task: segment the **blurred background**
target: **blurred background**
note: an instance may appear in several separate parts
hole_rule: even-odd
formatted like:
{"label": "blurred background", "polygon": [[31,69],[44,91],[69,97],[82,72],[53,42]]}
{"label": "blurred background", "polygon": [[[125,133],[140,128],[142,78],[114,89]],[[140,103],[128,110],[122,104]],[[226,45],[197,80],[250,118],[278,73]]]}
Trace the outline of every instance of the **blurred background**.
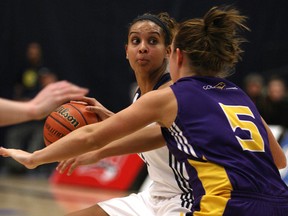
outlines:
{"label": "blurred background", "polygon": [[[207,10],[216,5],[234,5],[244,14],[249,17],[248,22],[251,32],[244,33],[249,42],[244,44],[244,51],[243,60],[238,64],[235,73],[228,78],[246,90],[248,81],[255,81],[251,86],[252,94],[257,95],[258,91],[266,97],[268,82],[273,75],[279,76],[282,81],[288,81],[288,7],[284,0],[268,0],[264,2],[259,0],[220,1],[210,0],[145,0],[129,1],[111,0],[107,1],[87,0],[83,1],[71,0],[0,0],[0,97],[19,99],[30,96],[23,92],[23,72],[33,64],[40,72],[42,83],[37,85],[43,86],[48,82],[65,79],[90,89],[89,96],[97,98],[103,105],[115,112],[119,111],[130,104],[130,95],[131,87],[134,82],[134,76],[125,57],[125,45],[127,37],[127,25],[133,18],[146,12],[156,13],[166,11],[173,17],[180,21],[190,18],[203,16]],[[33,73],[26,71],[25,77],[26,85],[33,85]],[[9,127],[0,128],[0,141],[2,146]],[[30,44],[34,45],[34,51],[28,51]],[[284,88],[284,96],[287,96],[287,89]],[[265,106],[264,102],[259,102],[261,106]],[[253,77],[246,77],[252,73]],[[37,61],[37,51],[39,56]]]}
{"label": "blurred background", "polygon": [[288,75],[288,15],[287,11],[288,7],[284,0],[268,0],[264,2],[259,0],[220,1],[210,0],[145,0],[129,1],[111,0],[107,1],[87,0],[83,1],[72,0],[0,0],[0,72],[1,76],[0,83],[0,97],[13,98],[13,89],[17,76],[25,63],[26,48],[30,42],[37,42],[42,46],[43,56],[43,64],[56,74],[59,79],[65,79],[90,88],[90,96],[96,97],[105,105],[115,111],[122,109],[130,103],[129,96],[129,88],[134,79],[133,75],[125,58],[124,46],[126,42],[127,25],[133,18],[146,12],[157,12],[166,11],[179,21],[191,18],[203,16],[207,10],[216,5],[231,4],[237,6],[243,13],[249,17],[248,24],[252,31],[245,35],[250,42],[244,45],[245,52],[243,56],[243,61],[236,67],[236,73],[229,78],[239,85],[243,85],[243,79],[248,73],[257,72],[267,78],[272,74],[279,73],[287,79]]}
{"label": "blurred background", "polygon": [[[127,26],[135,17],[146,12],[157,13],[165,11],[177,20],[182,21],[189,18],[202,17],[212,6],[221,5],[234,5],[245,15],[249,17],[248,22],[251,32],[246,32],[245,36],[249,42],[244,44],[244,50],[243,59],[237,66],[234,74],[227,78],[244,89],[255,103],[261,114],[271,127],[277,138],[288,155],[288,141],[287,130],[288,118],[287,93],[288,71],[288,7],[285,0],[268,0],[264,2],[259,0],[232,0],[228,1],[200,0],[113,0],[106,1],[88,0],[0,0],[0,97],[20,100],[24,100],[30,97],[50,82],[58,80],[67,80],[90,89],[89,96],[97,98],[103,105],[115,112],[124,108],[131,103],[131,91],[134,81],[134,76],[125,57],[125,45],[127,38]],[[11,147],[20,140],[25,141],[25,148],[32,151],[28,145],[40,148],[44,146],[41,133],[43,121],[26,124],[0,128],[0,145]],[[28,171],[11,164],[12,168],[9,172],[21,174]],[[282,172],[283,177],[288,182],[288,169]],[[40,171],[45,174],[50,173],[51,167]],[[30,138],[38,127],[37,137]],[[0,158],[1,168],[5,167],[3,158]],[[8,172],[4,170],[0,175]]]}

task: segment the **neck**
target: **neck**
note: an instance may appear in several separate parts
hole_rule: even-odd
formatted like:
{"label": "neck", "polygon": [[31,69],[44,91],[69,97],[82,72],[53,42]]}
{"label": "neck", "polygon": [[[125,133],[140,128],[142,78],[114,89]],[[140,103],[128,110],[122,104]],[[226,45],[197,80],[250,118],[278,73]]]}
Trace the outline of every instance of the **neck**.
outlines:
{"label": "neck", "polygon": [[164,74],[168,72],[166,71],[162,71],[161,73],[157,72],[158,73],[154,73],[142,75],[136,74],[136,77],[137,83],[141,91],[142,96],[143,95],[148,92],[153,90],[154,87],[159,80],[163,75]]}
{"label": "neck", "polygon": [[194,69],[193,67],[189,66],[186,67],[184,66],[180,68],[179,71],[179,78],[193,76],[197,75],[197,74]]}

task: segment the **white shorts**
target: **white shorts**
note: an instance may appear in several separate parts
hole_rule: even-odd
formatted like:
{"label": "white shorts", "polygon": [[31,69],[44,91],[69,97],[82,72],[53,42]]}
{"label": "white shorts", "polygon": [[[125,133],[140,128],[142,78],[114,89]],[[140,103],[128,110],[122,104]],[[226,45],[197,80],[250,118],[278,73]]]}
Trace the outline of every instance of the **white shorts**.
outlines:
{"label": "white shorts", "polygon": [[176,216],[185,215],[189,210],[181,206],[181,202],[180,195],[168,198],[164,197],[151,197],[148,190],[141,192],[136,194],[134,193],[128,196],[119,198],[115,198],[102,202],[98,203],[101,208],[107,213],[111,216]]}

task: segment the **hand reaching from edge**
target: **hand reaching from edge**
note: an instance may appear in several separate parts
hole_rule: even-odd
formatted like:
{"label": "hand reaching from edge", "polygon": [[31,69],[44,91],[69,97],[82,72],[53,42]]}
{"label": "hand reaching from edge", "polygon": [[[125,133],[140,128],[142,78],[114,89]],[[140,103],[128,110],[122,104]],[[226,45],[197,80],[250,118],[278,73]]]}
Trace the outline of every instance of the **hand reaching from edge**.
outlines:
{"label": "hand reaching from edge", "polygon": [[31,111],[34,116],[35,116],[34,119],[41,119],[47,116],[51,111],[55,109],[59,106],[69,101],[73,100],[77,100],[81,98],[88,93],[88,89],[80,87],[71,83],[67,81],[57,81],[59,82],[52,83],[47,86],[41,91],[29,102],[31,107]]}
{"label": "hand reaching from edge", "polygon": [[10,157],[12,158],[29,169],[33,169],[37,167],[37,165],[33,164],[33,160],[32,162],[31,157],[32,154],[21,150],[15,149],[8,149],[1,147],[0,148],[0,155],[2,155],[4,157]]}

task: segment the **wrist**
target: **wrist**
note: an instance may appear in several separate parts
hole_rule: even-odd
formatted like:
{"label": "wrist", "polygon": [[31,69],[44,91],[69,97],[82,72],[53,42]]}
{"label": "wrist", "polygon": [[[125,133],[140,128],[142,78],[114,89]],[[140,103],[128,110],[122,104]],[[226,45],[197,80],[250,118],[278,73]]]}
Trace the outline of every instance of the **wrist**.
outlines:
{"label": "wrist", "polygon": [[26,112],[29,119],[34,120],[40,120],[41,117],[39,113],[39,109],[37,107],[33,102],[34,101],[31,101],[27,102],[26,106],[27,112]]}

